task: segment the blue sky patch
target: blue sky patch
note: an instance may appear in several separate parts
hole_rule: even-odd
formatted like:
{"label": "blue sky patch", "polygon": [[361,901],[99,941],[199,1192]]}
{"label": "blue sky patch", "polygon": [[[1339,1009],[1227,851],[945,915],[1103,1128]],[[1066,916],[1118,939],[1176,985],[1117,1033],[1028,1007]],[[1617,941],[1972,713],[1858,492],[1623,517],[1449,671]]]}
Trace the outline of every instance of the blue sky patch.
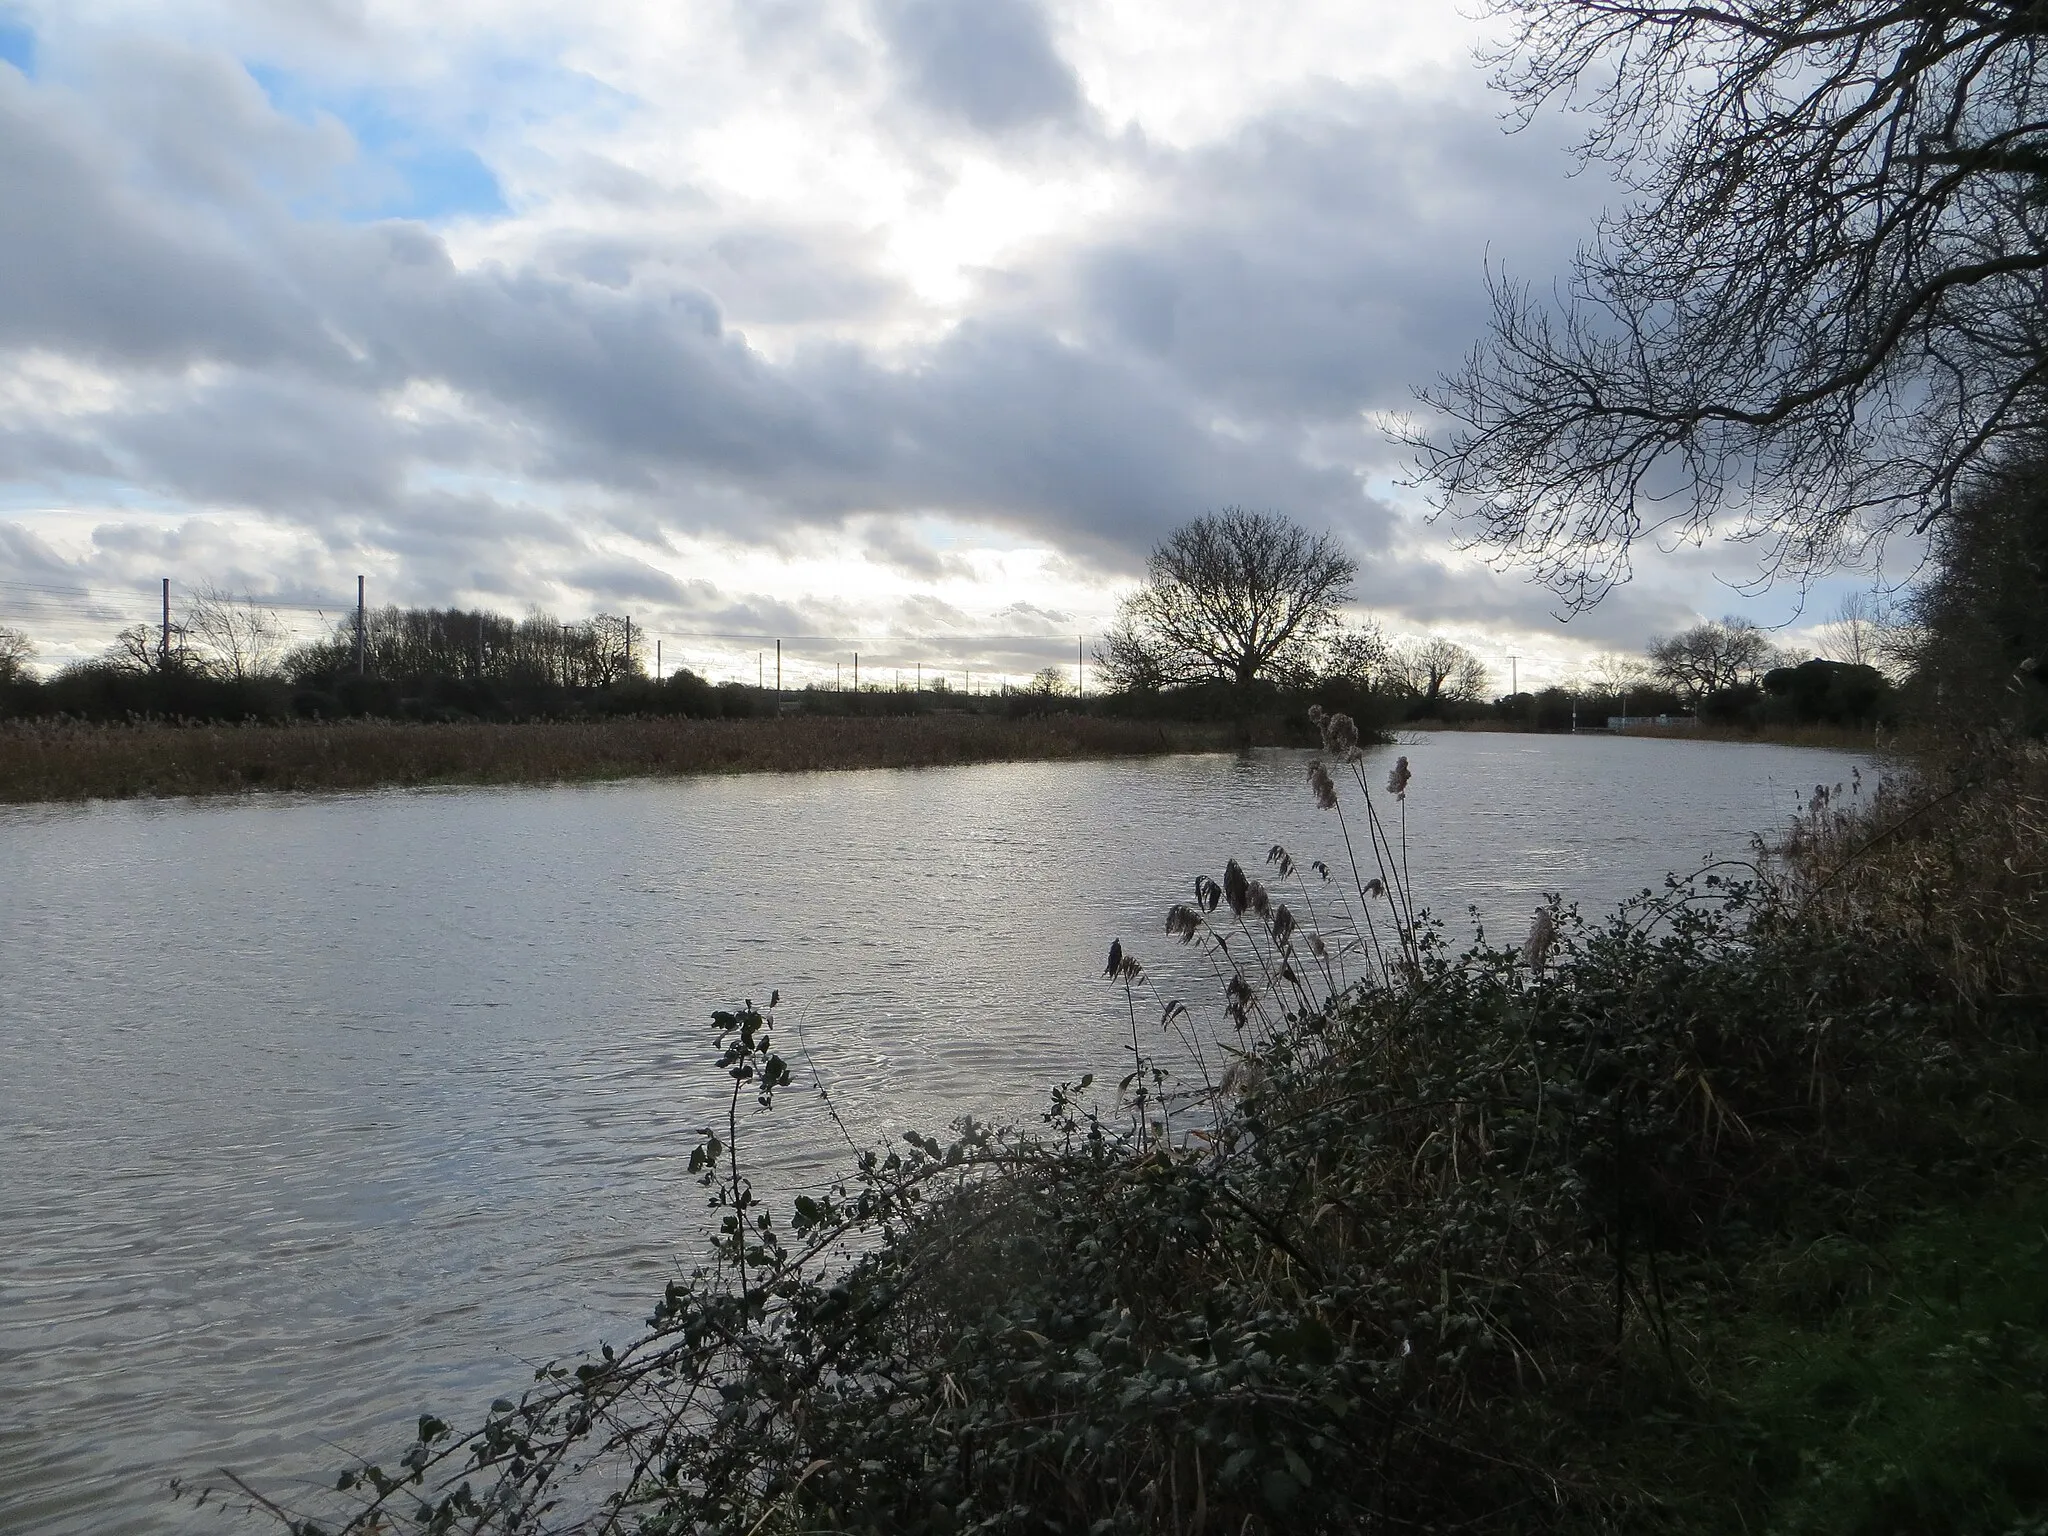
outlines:
{"label": "blue sky patch", "polygon": [[332,194],[308,201],[299,211],[363,220],[406,218],[429,222],[465,216],[498,216],[510,212],[497,176],[475,151],[437,124],[407,115],[390,97],[369,91],[329,91],[319,89],[298,75],[266,66],[250,65],[248,70],[280,112],[308,123],[331,116],[346,128],[358,147],[358,161],[342,173]]}
{"label": "blue sky patch", "polygon": [[36,72],[36,37],[34,32],[24,24],[0,16],[0,61],[12,65],[25,76],[33,77]]}

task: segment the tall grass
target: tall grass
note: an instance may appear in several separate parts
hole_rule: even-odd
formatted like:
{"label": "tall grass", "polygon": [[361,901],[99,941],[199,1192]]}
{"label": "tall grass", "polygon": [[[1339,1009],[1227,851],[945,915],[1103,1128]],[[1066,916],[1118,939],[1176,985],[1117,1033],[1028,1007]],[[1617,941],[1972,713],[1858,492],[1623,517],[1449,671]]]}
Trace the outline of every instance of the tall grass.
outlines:
{"label": "tall grass", "polygon": [[[1960,783],[1896,787],[1858,811],[1822,788],[1788,848],[1671,883],[1596,923],[1552,903],[1520,946],[1453,951],[1409,895],[1401,819],[1410,776],[1370,785],[1341,715],[1308,785],[1350,855],[1320,867],[1272,850],[1269,888],[1234,860],[1169,911],[1162,941],[1195,944],[1215,967],[1221,1015],[1154,994],[1142,959],[1118,944],[1105,970],[1131,1023],[1132,1070],[1106,1103],[1064,1086],[1032,1132],[973,1126],[863,1154],[839,1185],[779,1218],[758,1205],[737,1161],[748,1105],[766,1110],[791,1081],[769,1004],[717,1014],[709,1042],[731,1081],[733,1115],[692,1157],[719,1221],[714,1261],[663,1296],[642,1339],[571,1368],[551,1368],[467,1433],[431,1417],[395,1464],[351,1467],[328,1519],[350,1529],[939,1532],[1588,1531],[1767,1529],[1782,1516],[1802,1530],[2015,1530],[2048,1512],[2041,1426],[1940,1437],[1944,1457],[1979,1460],[1902,1506],[1832,1498],[1798,1435],[1852,1436],[1878,1419],[1770,1414],[1740,1395],[1767,1367],[1741,1348],[1772,1336],[1759,1311],[1802,1290],[1810,1333],[1854,1300],[1813,1254],[1910,1254],[1924,1212],[1961,1224],[1997,1186],[2042,1179],[2041,760],[2024,756]],[[2048,1282],[2036,1274],[1953,1316],[1997,1318],[2004,1352],[2039,1347],[2048,1328]],[[1993,1347],[1921,1370],[1922,1329],[1901,1334],[1901,1390],[1970,1377]],[[1954,1410],[1992,1414],[2033,1400],[2023,1371]],[[1202,1081],[1176,1085],[1159,1060],[1179,1030]],[[322,1520],[277,1510],[305,1533]]]}
{"label": "tall grass", "polygon": [[1017,718],[931,715],[899,718],[790,717],[762,720],[626,719],[515,723],[411,724],[377,721],[246,726],[0,722],[0,802],[227,794],[259,790],[352,790],[388,786],[556,782],[654,775],[930,766],[1002,760],[1054,759],[1199,750],[1223,745],[1221,731],[1185,724],[1051,713]]}

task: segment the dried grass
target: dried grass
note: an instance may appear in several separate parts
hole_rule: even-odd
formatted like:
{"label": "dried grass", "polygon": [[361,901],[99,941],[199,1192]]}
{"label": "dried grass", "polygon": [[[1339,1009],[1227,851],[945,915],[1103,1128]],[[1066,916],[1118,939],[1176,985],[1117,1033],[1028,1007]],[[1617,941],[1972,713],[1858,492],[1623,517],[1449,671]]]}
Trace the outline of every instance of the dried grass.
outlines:
{"label": "dried grass", "polygon": [[1960,1001],[1973,1009],[2048,997],[2048,750],[2037,744],[1972,755],[1962,768],[1929,768],[1888,781],[1868,796],[1853,785],[1819,785],[1785,845],[1781,898],[1809,919],[1842,932],[1881,931],[1889,944],[1914,956],[1930,974],[1944,977]]}
{"label": "dried grass", "polygon": [[941,766],[991,761],[1068,759],[1210,750],[1224,745],[1220,730],[1199,725],[1050,714],[1014,720],[983,716],[739,720],[633,719],[502,724],[412,724],[381,721],[241,726],[19,722],[0,724],[0,803],[470,784],[548,783],[675,775]]}

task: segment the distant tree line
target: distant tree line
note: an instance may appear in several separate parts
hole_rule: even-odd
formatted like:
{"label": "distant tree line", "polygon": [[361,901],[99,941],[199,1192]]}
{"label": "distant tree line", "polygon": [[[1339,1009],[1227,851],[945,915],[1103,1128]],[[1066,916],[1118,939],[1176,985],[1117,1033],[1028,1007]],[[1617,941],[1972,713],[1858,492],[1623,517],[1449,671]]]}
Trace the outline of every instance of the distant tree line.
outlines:
{"label": "distant tree line", "polygon": [[1989,473],[1937,529],[1922,580],[1894,606],[1855,594],[1817,632],[1817,656],[1785,650],[1743,618],[1713,619],[1653,640],[1640,656],[1603,656],[1568,685],[1496,696],[1485,660],[1442,635],[1395,639],[1371,622],[1343,622],[1357,566],[1333,544],[1274,514],[1231,508],[1196,519],[1164,540],[1094,656],[1097,687],[1083,700],[1056,666],[1000,697],[964,694],[940,679],[920,688],[796,689],[775,701],[757,687],[712,683],[688,670],[650,679],[630,619],[606,614],[568,624],[538,610],[521,619],[485,610],[386,607],[340,621],[326,637],[293,647],[276,615],[258,603],[202,587],[169,625],[123,629],[103,655],[40,678],[27,635],[0,624],[0,713],[83,717],[508,719],[620,713],[742,717],[770,707],[856,715],[957,707],[1019,714],[1058,708],[1197,719],[1296,721],[1313,701],[1348,712],[1368,730],[1416,720],[1499,720],[1542,731],[1603,723],[1608,716],[1682,715],[1721,725],[1821,724],[1859,728],[1914,719],[1950,730],[1994,726],[2040,737],[2048,723],[2048,446]]}
{"label": "distant tree line", "polygon": [[614,713],[664,713],[711,717],[751,715],[761,706],[755,690],[735,684],[716,685],[685,669],[658,681],[647,676],[629,619],[607,614],[568,624],[538,610],[520,619],[484,610],[385,607],[340,620],[326,637],[295,645],[274,612],[259,602],[202,587],[166,626],[137,625],[120,631],[102,656],[70,664],[44,679],[31,668],[35,648],[20,630],[0,625],[0,714],[97,719],[283,720],[372,716],[418,720],[517,719]]}
{"label": "distant tree line", "polygon": [[1938,528],[1921,580],[1895,602],[1853,593],[1813,633],[1817,655],[1785,647],[1739,616],[1710,620],[1653,640],[1642,654],[1603,656],[1566,685],[1497,695],[1485,660],[1441,635],[1395,640],[1374,624],[1342,621],[1357,566],[1332,543],[1272,514],[1230,508],[1198,519],[1162,541],[1096,654],[1097,670],[1117,709],[1186,714],[1272,711],[1314,698],[1382,728],[1405,720],[1503,721],[1542,731],[1604,724],[1608,717],[1679,716],[1725,726],[1824,725],[1858,729],[1913,721],[1948,730],[1993,727],[2048,735],[2048,447],[2019,454],[1982,480]]}

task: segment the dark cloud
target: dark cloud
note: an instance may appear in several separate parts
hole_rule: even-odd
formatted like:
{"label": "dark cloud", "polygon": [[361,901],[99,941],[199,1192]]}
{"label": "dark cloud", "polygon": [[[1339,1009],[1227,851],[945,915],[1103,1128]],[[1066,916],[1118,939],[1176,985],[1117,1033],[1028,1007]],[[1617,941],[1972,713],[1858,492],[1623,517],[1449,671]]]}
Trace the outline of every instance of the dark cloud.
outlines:
{"label": "dark cloud", "polygon": [[258,364],[332,351],[320,338],[320,317],[313,301],[243,233],[201,203],[168,197],[130,176],[119,141],[68,94],[0,70],[0,249],[7,251],[5,277],[0,282],[0,347],[40,347],[74,356],[152,367],[177,367],[205,360]]}
{"label": "dark cloud", "polygon": [[1045,14],[1036,0],[874,0],[874,15],[910,94],[928,109],[987,133],[996,133],[1075,116],[1081,105],[1081,91],[1072,70],[1055,47]]}
{"label": "dark cloud", "polygon": [[[320,170],[324,131],[282,116],[231,61],[140,49],[104,54],[95,86],[36,84],[0,68],[0,349],[39,349],[102,366],[131,387],[110,407],[0,426],[0,476],[43,483],[104,474],[159,504],[251,509],[294,529],[335,562],[388,558],[395,596],[571,588],[601,607],[647,602],[719,629],[850,627],[849,617],[681,582],[603,547],[618,532],[658,549],[679,533],[796,547],[811,529],[848,523],[874,559],[927,580],[962,572],[904,524],[913,511],[1014,531],[1127,578],[1160,536],[1198,512],[1236,502],[1334,528],[1368,560],[1361,600],[1428,621],[1547,620],[1546,595],[1512,580],[1455,573],[1394,547],[1395,517],[1363,484],[1396,463],[1359,414],[1396,407],[1483,324],[1482,253],[1542,271],[1583,229],[1600,187],[1561,181],[1557,148],[1533,134],[1503,141],[1483,101],[1328,86],[1204,149],[1117,148],[1146,186],[1133,215],[1066,236],[939,338],[886,353],[841,340],[765,350],[747,328],[860,326],[907,304],[872,234],[722,213],[699,193],[676,197],[687,234],[561,233],[518,256],[460,263],[434,228],[402,220],[357,225],[293,218],[287,185]],[[1083,104],[1039,9],[1020,0],[875,0],[894,57],[920,103],[984,130],[1073,117]],[[665,205],[669,191],[623,171],[616,192],[635,206]],[[969,621],[905,608],[902,625],[935,633]],[[1077,621],[1018,612],[1019,635]],[[1036,639],[1002,652],[1013,671],[1040,653]]]}
{"label": "dark cloud", "polygon": [[1478,335],[1485,319],[1482,259],[1488,251],[1525,272],[1554,270],[1581,238],[1611,189],[1593,178],[1567,182],[1560,142],[1537,130],[1504,137],[1484,101],[1460,94],[1428,97],[1388,88],[1341,90],[1331,86],[1213,146],[1153,159],[1157,210],[1071,254],[1069,268],[1078,304],[1124,343],[1246,408],[1281,415],[1341,416],[1367,409],[1401,409]]}

